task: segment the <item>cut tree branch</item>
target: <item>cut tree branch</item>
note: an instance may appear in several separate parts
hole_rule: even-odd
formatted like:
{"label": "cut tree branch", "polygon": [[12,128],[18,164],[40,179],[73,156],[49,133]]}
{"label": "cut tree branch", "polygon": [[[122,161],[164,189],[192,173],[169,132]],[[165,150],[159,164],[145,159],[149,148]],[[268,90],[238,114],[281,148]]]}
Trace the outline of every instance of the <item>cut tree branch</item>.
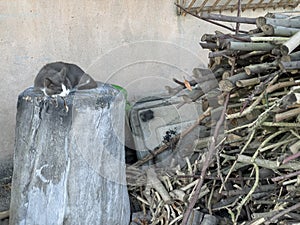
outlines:
{"label": "cut tree branch", "polygon": [[[224,25],[210,20],[204,17],[194,14],[187,10],[183,7],[175,3],[175,5],[185,12],[199,19],[201,19],[205,21],[209,22],[215,25],[222,27],[231,31],[235,31],[236,30],[228,26],[226,26]],[[240,33],[249,33],[246,31],[240,30]]]}
{"label": "cut tree branch", "polygon": [[217,142],[220,129],[225,119],[225,115],[226,113],[229,100],[230,93],[228,93],[226,97],[226,99],[224,103],[224,107],[221,116],[216,125],[212,139],[205,162],[202,168],[200,177],[195,189],[194,193],[185,212],[183,216],[183,219],[181,225],[187,225],[188,220],[191,213],[198,199],[199,194],[205,178],[206,172],[215,154],[216,146],[216,142]]}

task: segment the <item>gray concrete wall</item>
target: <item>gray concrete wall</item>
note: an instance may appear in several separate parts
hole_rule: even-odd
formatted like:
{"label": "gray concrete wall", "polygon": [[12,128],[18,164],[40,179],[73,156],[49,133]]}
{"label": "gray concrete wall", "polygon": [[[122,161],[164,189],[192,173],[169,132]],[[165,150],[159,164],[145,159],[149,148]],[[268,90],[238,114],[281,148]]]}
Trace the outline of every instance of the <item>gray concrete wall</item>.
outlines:
{"label": "gray concrete wall", "polygon": [[[198,43],[202,34],[222,29],[189,16],[183,17],[177,17],[173,0],[113,0],[109,1],[99,0],[63,0],[41,0],[37,1],[33,0],[2,0],[0,4],[1,13],[0,34],[0,49],[1,53],[0,68],[1,81],[0,86],[0,144],[0,160],[11,156],[13,152],[15,119],[17,97],[19,93],[28,87],[33,85],[34,78],[40,68],[46,63],[60,60],[75,63],[79,65],[97,80],[122,85],[129,91],[129,99],[134,101],[153,92],[158,92],[168,85],[172,84],[171,77],[181,78],[189,74],[195,66],[204,66],[207,62],[207,51],[201,50]],[[257,12],[258,16],[266,12]],[[248,15],[255,16],[251,11]]]}

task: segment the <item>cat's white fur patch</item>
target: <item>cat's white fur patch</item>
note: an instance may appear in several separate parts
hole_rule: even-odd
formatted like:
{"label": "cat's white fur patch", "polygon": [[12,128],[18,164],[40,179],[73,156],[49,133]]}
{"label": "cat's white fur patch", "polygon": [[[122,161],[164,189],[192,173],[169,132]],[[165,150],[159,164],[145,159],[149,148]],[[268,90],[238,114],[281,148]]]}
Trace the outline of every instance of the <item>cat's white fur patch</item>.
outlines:
{"label": "cat's white fur patch", "polygon": [[63,90],[58,96],[64,97],[68,95],[70,92],[70,90],[66,88],[66,87],[63,83],[62,86],[62,90]]}
{"label": "cat's white fur patch", "polygon": [[[58,96],[63,97],[67,96],[70,92],[70,89],[67,89],[65,85],[63,83],[62,86],[62,92],[60,94],[52,95],[50,96],[56,98]],[[49,96],[46,92],[46,88],[41,88],[41,92],[42,90],[45,96]]]}
{"label": "cat's white fur patch", "polygon": [[46,88],[41,88],[41,89],[46,97],[47,96],[48,96],[46,92]]}

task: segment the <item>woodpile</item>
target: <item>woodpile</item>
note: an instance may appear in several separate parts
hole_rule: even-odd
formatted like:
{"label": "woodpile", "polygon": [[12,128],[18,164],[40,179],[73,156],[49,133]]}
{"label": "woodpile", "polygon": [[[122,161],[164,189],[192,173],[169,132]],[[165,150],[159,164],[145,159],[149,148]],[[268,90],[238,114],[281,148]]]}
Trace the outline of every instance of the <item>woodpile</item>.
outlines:
{"label": "woodpile", "polygon": [[[132,184],[130,191],[143,213],[134,215],[133,224],[247,224],[251,225],[266,224],[298,224],[300,220],[300,150],[300,22],[300,17],[294,17],[283,14],[267,14],[266,16],[246,21],[256,24],[257,28],[241,33],[237,29],[235,33],[227,34],[218,31],[213,34],[206,34],[202,36],[200,44],[202,48],[209,49],[209,66],[217,85],[210,84],[206,90],[199,91],[197,87],[202,83],[212,79],[205,79],[204,70],[194,69],[194,75],[187,86],[185,79],[182,83],[175,80],[181,86],[174,88],[167,87],[170,93],[193,87],[191,93],[197,92],[196,99],[185,100],[183,104],[199,100],[203,101],[204,112],[196,122],[211,128],[211,134],[195,140],[194,155],[181,160],[186,162],[185,166],[161,170],[159,168],[142,171],[138,168],[150,159],[177,143],[179,136],[174,137],[168,144],[163,144],[146,157],[128,168],[128,182]],[[212,92],[217,93],[217,105],[209,101],[208,107],[205,101]],[[213,115],[216,111],[218,115],[214,122]],[[236,23],[242,18],[236,17]],[[203,73],[199,80],[198,73]]]}
{"label": "woodpile", "polygon": [[[204,35],[201,39],[201,46],[209,49],[210,68],[217,76],[219,87],[223,94],[218,97],[221,105],[224,101],[224,96],[229,92],[230,100],[227,106],[225,141],[219,155],[221,162],[220,168],[221,182],[218,193],[224,193],[226,185],[237,186],[226,191],[237,192],[226,199],[231,201],[223,206],[232,213],[232,220],[235,224],[242,218],[250,224],[269,224],[273,223],[292,224],[300,221],[299,214],[299,178],[300,120],[299,82],[300,56],[300,17],[293,18],[282,15],[269,15],[255,19],[258,28],[245,34],[223,34],[219,32],[212,35]],[[229,180],[234,178],[234,182]]]}

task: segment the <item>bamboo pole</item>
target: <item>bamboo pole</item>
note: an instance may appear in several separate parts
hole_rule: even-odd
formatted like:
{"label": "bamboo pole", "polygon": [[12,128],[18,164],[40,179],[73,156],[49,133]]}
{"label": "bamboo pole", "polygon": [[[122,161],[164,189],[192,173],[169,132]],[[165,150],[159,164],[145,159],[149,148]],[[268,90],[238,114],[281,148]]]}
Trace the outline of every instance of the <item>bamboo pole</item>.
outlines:
{"label": "bamboo pole", "polygon": [[246,66],[244,69],[246,73],[246,74],[251,75],[261,73],[267,72],[269,70],[275,69],[279,66],[278,65],[277,61],[273,61],[275,62],[267,63],[257,64]]}
{"label": "bamboo pole", "polygon": [[248,79],[242,79],[237,81],[236,84],[237,87],[243,87],[252,86],[258,84],[262,81],[268,78],[268,75],[264,75],[266,76],[252,78]]}
{"label": "bamboo pole", "polygon": [[300,61],[293,61],[289,62],[280,62],[279,65],[280,67],[283,71],[296,70],[300,69]]}
{"label": "bamboo pole", "polygon": [[275,122],[279,122],[285,120],[298,116],[300,113],[300,108],[297,108],[293,109],[286,111],[282,113],[279,113],[275,115]]}
{"label": "bamboo pole", "polygon": [[293,35],[299,31],[300,29],[294,28],[290,28],[279,26],[272,25],[268,24],[261,26],[261,29],[265,35],[280,36],[289,37]]}
{"label": "bamboo pole", "polygon": [[227,48],[231,50],[249,51],[270,51],[277,46],[269,43],[256,43],[238,42],[232,41],[228,44]]}
{"label": "bamboo pole", "polygon": [[300,58],[300,51],[296,51],[298,52],[294,52],[288,55],[284,56],[281,57],[281,61],[283,62],[298,61]]}
{"label": "bamboo pole", "polygon": [[281,46],[281,51],[282,55],[287,55],[289,54],[296,48],[300,45],[300,31],[299,31],[295,34],[287,41]]}
{"label": "bamboo pole", "polygon": [[236,83],[238,80],[245,79],[249,77],[246,73],[241,73],[237,74],[233,76],[227,78],[220,81],[219,84],[220,90],[225,92],[229,92],[235,88],[236,87]]}
{"label": "bamboo pole", "polygon": [[256,20],[256,24],[258,28],[262,28],[261,27],[267,24],[279,26],[288,27],[296,28],[300,28],[300,20],[297,18],[292,18],[280,19],[274,18],[258,17]]}
{"label": "bamboo pole", "polygon": [[209,53],[208,57],[211,58],[213,58],[221,56],[229,56],[234,54],[236,52],[229,50],[220,50],[222,51],[209,52]]}
{"label": "bamboo pole", "polygon": [[262,55],[267,53],[267,51],[254,51],[247,53],[243,55],[240,55],[239,58],[242,59],[246,59],[251,57],[256,56]]}
{"label": "bamboo pole", "polygon": [[286,41],[290,39],[287,37],[282,37],[272,36],[270,37],[250,37],[250,40],[253,42],[268,42],[281,43]]}
{"label": "bamboo pole", "polygon": [[218,48],[217,44],[213,43],[201,42],[199,43],[202,48],[205,49],[210,49],[210,50],[214,49],[218,49]]}
{"label": "bamboo pole", "polygon": [[203,42],[205,41],[210,42],[215,42],[217,37],[216,36],[215,34],[204,34],[201,38],[200,40]]}

